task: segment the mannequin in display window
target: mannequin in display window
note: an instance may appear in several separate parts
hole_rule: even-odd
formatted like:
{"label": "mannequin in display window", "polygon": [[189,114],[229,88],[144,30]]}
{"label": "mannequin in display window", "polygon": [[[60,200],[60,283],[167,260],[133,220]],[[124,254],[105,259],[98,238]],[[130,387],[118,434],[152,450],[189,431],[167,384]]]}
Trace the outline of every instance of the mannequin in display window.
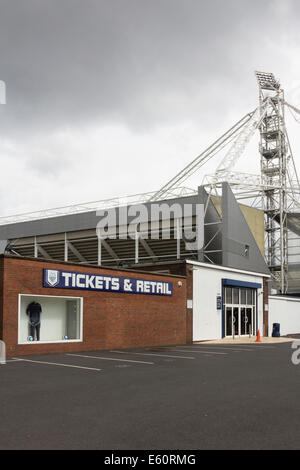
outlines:
{"label": "mannequin in display window", "polygon": [[40,304],[37,302],[33,301],[27,306],[26,313],[29,317],[29,323],[30,335],[33,339],[34,342],[35,338],[35,333],[36,335],[36,341],[40,341],[40,324],[41,326],[40,316],[42,312],[42,308]]}

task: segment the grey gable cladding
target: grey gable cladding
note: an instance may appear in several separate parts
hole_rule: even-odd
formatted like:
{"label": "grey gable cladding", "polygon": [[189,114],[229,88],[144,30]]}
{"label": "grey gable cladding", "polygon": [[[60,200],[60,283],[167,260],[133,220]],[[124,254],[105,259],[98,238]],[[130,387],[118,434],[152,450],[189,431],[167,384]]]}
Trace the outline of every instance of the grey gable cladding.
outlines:
{"label": "grey gable cladding", "polygon": [[198,261],[203,262],[209,262],[208,258],[216,264],[222,265],[222,252],[221,254],[222,246],[221,219],[212,201],[208,199],[209,197],[204,187],[200,186],[198,189],[199,199],[199,203],[203,204],[206,209],[205,219],[205,223],[210,225],[205,225],[204,238],[204,246],[209,253],[204,256],[204,250],[200,250],[198,254]]}
{"label": "grey gable cladding", "polygon": [[[268,268],[252,233],[240,208],[228,183],[223,183],[222,188],[222,216],[223,220],[222,235],[223,265],[228,267],[250,271],[269,275],[270,272]],[[245,247],[249,246],[249,257],[245,253]]]}

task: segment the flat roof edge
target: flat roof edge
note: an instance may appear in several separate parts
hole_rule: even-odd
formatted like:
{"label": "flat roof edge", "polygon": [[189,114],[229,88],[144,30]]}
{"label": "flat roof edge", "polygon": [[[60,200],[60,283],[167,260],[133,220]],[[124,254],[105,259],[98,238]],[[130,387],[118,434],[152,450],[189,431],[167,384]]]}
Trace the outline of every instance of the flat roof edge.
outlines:
{"label": "flat roof edge", "polygon": [[269,296],[269,299],[279,299],[289,301],[299,302],[300,301],[300,297],[296,297],[279,295],[278,296],[276,295],[273,295]]}
{"label": "flat roof edge", "polygon": [[210,269],[220,270],[230,272],[234,272],[242,274],[248,274],[261,277],[267,278],[271,278],[271,275],[263,274],[265,273],[260,273],[232,268],[227,267],[218,265],[214,265],[195,261],[186,259],[186,264],[191,264],[196,266],[203,267]]}

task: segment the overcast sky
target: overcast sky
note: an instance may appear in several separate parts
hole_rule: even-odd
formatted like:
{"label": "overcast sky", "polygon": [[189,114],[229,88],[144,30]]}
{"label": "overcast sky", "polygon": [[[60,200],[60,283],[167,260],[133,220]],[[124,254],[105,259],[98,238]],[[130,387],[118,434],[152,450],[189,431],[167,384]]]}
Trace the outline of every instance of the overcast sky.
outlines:
{"label": "overcast sky", "polygon": [[[0,79],[5,81],[7,89],[7,105],[0,105],[0,155],[1,161],[0,216],[34,210],[150,191],[158,189],[241,117],[257,106],[258,94],[254,70],[273,71],[286,90],[287,99],[300,107],[300,0],[36,0],[0,0]],[[255,171],[259,166],[259,157],[255,140],[239,167],[245,171]],[[300,125],[290,119],[288,123],[298,169],[300,174]],[[219,160],[215,160],[186,186],[196,187],[207,173],[212,173]]]}

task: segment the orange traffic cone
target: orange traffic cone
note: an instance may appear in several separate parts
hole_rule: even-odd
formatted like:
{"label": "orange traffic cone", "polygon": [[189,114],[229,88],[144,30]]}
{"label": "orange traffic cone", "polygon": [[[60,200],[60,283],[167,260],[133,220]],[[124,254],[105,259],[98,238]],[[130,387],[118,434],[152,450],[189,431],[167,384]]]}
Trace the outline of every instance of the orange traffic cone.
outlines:
{"label": "orange traffic cone", "polygon": [[258,330],[257,338],[256,343],[261,343],[262,341],[261,340],[260,331]]}

